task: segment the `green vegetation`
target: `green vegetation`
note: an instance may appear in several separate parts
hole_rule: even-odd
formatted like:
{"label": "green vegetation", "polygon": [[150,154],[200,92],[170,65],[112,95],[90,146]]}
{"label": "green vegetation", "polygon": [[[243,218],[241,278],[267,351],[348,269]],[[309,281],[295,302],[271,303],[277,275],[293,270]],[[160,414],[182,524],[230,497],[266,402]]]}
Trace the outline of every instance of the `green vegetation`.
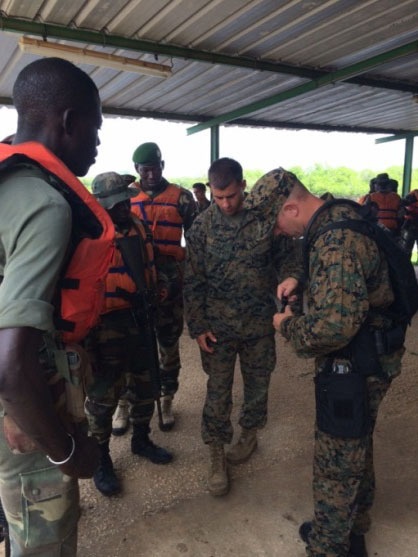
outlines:
{"label": "green vegetation", "polygon": [[[399,166],[377,169],[366,169],[358,171],[345,167],[330,167],[317,164],[310,168],[294,167],[286,169],[295,173],[302,182],[314,193],[320,195],[326,192],[330,192],[339,197],[347,197],[355,199],[368,192],[370,179],[382,172],[387,172],[391,178],[398,180],[399,184],[398,194],[402,195],[402,182],[403,168]],[[169,176],[170,180],[190,190],[194,182],[207,182],[207,176],[183,177],[177,177]],[[266,171],[260,170],[249,170],[245,169],[244,173],[248,186],[249,190],[255,183]],[[418,168],[413,169],[411,189],[418,188]],[[92,178],[86,178],[81,181],[89,188],[91,184]]]}

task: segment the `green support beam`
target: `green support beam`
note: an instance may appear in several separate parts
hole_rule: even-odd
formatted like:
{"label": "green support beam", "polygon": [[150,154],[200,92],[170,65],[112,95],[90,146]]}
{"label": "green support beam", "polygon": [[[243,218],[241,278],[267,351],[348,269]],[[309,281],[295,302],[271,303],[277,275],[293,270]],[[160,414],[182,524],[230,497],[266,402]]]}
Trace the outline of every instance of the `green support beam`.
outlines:
{"label": "green support beam", "polygon": [[214,126],[210,128],[210,161],[211,163],[219,158],[219,126]]}
{"label": "green support beam", "polygon": [[[265,61],[243,56],[235,56],[156,42],[130,38],[82,28],[66,27],[54,24],[37,22],[8,16],[0,12],[0,30],[8,31],[38,36],[45,40],[56,39],[92,44],[104,47],[120,48],[131,51],[165,55],[172,57],[194,60],[210,63],[290,75],[312,80],[329,75],[327,71],[277,62]],[[354,84],[386,89],[417,93],[417,87],[408,82],[392,81],[361,77],[354,77],[346,81]]]}
{"label": "green support beam", "polygon": [[340,81],[345,81],[354,75],[362,73],[386,62],[418,52],[418,40],[409,44],[370,58],[342,69],[333,72],[304,84],[295,87],[264,99],[249,104],[209,120],[207,122],[195,125],[187,130],[188,135],[207,129],[215,125],[219,125],[280,103],[323,87],[332,83]]}
{"label": "green support beam", "polygon": [[411,191],[412,171],[413,156],[414,140],[414,136],[412,135],[405,139],[405,149],[404,164],[403,179],[402,192],[403,196],[407,195]]}

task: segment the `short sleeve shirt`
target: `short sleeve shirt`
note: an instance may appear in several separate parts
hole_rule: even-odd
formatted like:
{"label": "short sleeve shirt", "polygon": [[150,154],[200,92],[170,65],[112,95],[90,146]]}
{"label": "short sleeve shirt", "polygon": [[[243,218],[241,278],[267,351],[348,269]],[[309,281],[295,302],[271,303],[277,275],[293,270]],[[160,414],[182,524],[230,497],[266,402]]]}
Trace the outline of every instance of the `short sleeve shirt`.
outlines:
{"label": "short sleeve shirt", "polygon": [[50,185],[41,171],[28,165],[22,165],[0,175],[0,328],[33,327],[44,331],[53,329],[53,299],[57,281],[65,259],[71,232],[71,209],[61,194]]}

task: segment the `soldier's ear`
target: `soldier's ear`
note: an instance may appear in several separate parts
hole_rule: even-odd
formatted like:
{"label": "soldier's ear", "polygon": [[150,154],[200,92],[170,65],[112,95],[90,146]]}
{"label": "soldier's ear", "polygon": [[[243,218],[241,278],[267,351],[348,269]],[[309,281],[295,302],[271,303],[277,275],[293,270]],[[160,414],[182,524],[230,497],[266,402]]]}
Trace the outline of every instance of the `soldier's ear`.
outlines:
{"label": "soldier's ear", "polygon": [[298,216],[299,214],[299,208],[298,204],[294,201],[292,200],[288,200],[290,201],[286,201],[282,208],[282,211],[288,216],[294,218]]}

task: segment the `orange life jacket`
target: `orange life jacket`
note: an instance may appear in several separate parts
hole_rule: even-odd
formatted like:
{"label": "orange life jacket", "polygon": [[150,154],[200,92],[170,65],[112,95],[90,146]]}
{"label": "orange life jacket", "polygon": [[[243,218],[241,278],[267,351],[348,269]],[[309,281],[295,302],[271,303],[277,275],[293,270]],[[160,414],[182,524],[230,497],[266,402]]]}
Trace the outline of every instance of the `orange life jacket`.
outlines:
{"label": "orange life jacket", "polygon": [[377,217],[379,222],[391,230],[397,230],[399,227],[398,213],[401,205],[401,199],[399,195],[394,192],[389,192],[385,193],[381,192],[374,192],[368,196],[371,202],[374,202],[378,207]]}
{"label": "orange life jacket", "polygon": [[0,144],[0,171],[11,168],[23,162],[40,168],[43,172],[48,183],[62,194],[71,207],[73,218],[77,223],[77,229],[73,228],[71,238],[71,251],[58,284],[54,301],[56,329],[61,332],[64,342],[80,342],[98,321],[103,300],[105,280],[114,249],[114,226],[108,214],[62,161],[44,146],[36,141],[14,145]]}
{"label": "orange life jacket", "polygon": [[[113,311],[132,307],[131,303],[122,297],[117,292],[117,287],[121,288],[131,294],[135,293],[138,289],[122,256],[120,251],[117,247],[114,252],[108,274],[106,280],[106,285],[104,302],[101,313],[104,314]],[[145,228],[141,221],[132,213],[132,219],[134,223],[126,236],[134,236],[138,235],[142,238],[143,252],[143,256],[142,260],[146,262],[145,275],[145,285],[150,289],[155,289],[157,281],[152,241],[152,235]],[[123,234],[116,230],[116,238],[124,238]]]}
{"label": "orange life jacket", "polygon": [[131,199],[131,206],[134,213],[144,220],[151,230],[155,244],[162,255],[169,255],[174,257],[178,261],[184,260],[185,256],[185,250],[181,245],[183,220],[178,210],[179,199],[182,190],[177,186],[173,184],[169,184],[163,192],[152,198],[141,190],[137,196]]}

